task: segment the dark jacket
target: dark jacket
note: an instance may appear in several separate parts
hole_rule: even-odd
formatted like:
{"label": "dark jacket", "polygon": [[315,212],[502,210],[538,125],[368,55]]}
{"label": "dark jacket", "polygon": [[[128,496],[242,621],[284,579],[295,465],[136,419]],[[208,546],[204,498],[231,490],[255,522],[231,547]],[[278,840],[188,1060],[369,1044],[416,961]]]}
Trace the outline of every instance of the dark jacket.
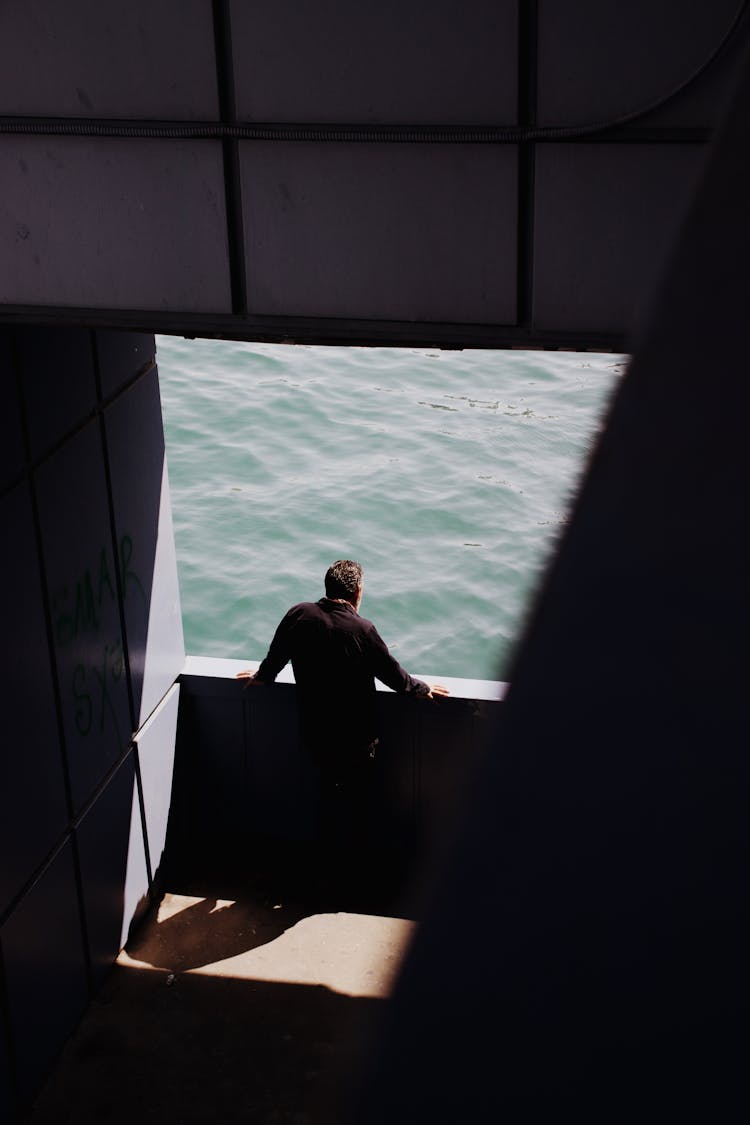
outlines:
{"label": "dark jacket", "polygon": [[291,608],[278,626],[268,653],[256,673],[256,680],[271,683],[290,659],[297,686],[303,740],[318,754],[366,750],[377,737],[375,677],[396,692],[423,695],[430,693],[428,685],[408,674],[391,655],[372,622],[360,616],[350,603],[324,598],[315,603],[301,603]]}

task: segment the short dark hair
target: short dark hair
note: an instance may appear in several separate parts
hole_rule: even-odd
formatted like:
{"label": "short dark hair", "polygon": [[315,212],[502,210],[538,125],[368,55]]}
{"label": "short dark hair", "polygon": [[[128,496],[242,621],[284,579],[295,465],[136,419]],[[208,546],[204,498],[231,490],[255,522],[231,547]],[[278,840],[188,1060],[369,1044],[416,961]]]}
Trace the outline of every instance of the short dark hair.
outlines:
{"label": "short dark hair", "polygon": [[357,561],[346,560],[338,560],[331,565],[325,575],[325,589],[327,597],[344,599],[355,603],[358,589],[361,585],[363,572],[361,565]]}

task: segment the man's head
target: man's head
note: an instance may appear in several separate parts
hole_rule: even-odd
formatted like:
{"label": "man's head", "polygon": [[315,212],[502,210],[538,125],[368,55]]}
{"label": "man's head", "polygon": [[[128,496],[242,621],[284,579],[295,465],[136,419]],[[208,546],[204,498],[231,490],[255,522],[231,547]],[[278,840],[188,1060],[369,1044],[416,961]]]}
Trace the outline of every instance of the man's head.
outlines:
{"label": "man's head", "polygon": [[356,609],[361,599],[363,571],[359,563],[351,560],[337,560],[329,568],[325,576],[325,590],[327,598],[348,600]]}

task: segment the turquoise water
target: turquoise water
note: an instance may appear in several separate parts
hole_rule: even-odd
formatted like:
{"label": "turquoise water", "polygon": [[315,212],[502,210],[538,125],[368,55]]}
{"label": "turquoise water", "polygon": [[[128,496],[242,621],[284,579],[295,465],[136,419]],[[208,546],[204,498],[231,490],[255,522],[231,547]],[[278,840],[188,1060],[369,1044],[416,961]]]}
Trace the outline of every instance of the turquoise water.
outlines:
{"label": "turquoise water", "polygon": [[569,504],[626,357],[611,354],[335,348],[234,343],[159,337],[157,343],[186,644],[189,653],[260,660],[282,615],[292,603],[321,597],[323,573],[334,558],[353,557],[365,567],[364,615],[372,619],[402,665],[415,674],[501,679],[544,564],[564,524]]}

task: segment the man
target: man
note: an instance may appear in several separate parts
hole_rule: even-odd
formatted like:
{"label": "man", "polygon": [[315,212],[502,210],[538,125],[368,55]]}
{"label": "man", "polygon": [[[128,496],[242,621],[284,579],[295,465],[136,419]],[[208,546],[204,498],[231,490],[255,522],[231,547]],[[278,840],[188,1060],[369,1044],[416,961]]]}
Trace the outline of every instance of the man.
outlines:
{"label": "man", "polygon": [[301,603],[292,607],[279,624],[267,655],[255,673],[248,671],[237,674],[247,684],[271,683],[290,659],[296,680],[302,739],[320,770],[323,837],[343,845],[364,831],[367,804],[371,798],[373,762],[378,741],[375,678],[396,692],[431,699],[449,695],[444,685],[426,683],[409,675],[391,655],[372,622],[359,615],[363,586],[363,567],[351,560],[337,560],[325,574],[325,597],[314,603]]}

